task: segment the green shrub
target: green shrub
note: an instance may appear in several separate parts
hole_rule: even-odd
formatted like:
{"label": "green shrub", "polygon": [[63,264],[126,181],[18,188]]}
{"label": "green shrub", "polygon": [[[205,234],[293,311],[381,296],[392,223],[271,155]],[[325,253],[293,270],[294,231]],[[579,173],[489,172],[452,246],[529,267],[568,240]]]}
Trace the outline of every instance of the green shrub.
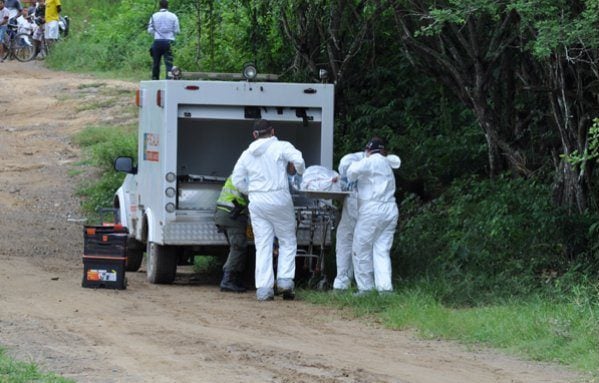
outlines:
{"label": "green shrub", "polygon": [[87,181],[80,185],[78,194],[83,197],[82,206],[85,213],[91,217],[95,217],[95,212],[100,208],[111,207],[114,193],[121,184],[124,178],[124,174],[115,172],[113,168],[113,160],[119,156],[130,156],[136,159],[137,153],[137,139],[135,127],[130,126],[126,127],[88,127],[76,135],[73,141],[84,149],[84,156],[88,162],[98,170],[98,177],[90,176]]}
{"label": "green shrub", "polygon": [[479,181],[468,179],[456,182],[443,196],[428,204],[422,204],[414,197],[406,199],[402,204],[401,223],[394,255],[396,273],[404,281],[425,280],[430,282],[432,292],[443,301],[458,304],[478,304],[488,300],[505,298],[515,295],[526,295],[576,267],[592,267],[593,261],[592,256],[585,252],[592,217],[571,215],[552,206],[549,187],[530,180],[500,178],[494,181],[490,180]]}

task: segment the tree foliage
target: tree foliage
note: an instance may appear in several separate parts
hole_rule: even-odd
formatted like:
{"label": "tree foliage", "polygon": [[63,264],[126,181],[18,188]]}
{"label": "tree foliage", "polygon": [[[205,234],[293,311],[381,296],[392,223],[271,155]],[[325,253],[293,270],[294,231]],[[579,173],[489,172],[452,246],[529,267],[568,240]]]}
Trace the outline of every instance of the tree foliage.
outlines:
{"label": "tree foliage", "polygon": [[507,169],[519,175],[530,176],[546,163],[546,152],[552,153],[555,178],[554,197],[557,204],[581,212],[588,208],[592,166],[584,163],[577,172],[568,162],[560,159],[560,155],[584,150],[588,144],[587,137],[591,119],[598,114],[597,95],[597,2],[550,0],[538,2],[516,0],[494,1],[489,0],[469,1],[415,1],[389,0],[397,23],[396,32],[413,64],[445,84],[473,112],[485,135],[487,143],[489,170],[492,177]]}

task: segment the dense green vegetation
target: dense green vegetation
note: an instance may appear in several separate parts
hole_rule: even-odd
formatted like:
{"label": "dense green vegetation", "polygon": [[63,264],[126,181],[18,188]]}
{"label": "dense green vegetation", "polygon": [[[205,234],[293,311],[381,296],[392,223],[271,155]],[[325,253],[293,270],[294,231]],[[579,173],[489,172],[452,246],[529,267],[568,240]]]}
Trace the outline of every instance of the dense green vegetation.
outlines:
{"label": "dense green vegetation", "polygon": [[[262,72],[282,73],[285,80],[314,81],[318,68],[326,68],[336,84],[336,117],[335,158],[360,148],[375,133],[389,139],[391,151],[400,155],[404,163],[397,174],[398,198],[401,202],[401,220],[393,254],[398,296],[360,301],[349,297],[316,296],[309,299],[383,313],[391,327],[415,326],[432,335],[487,342],[545,360],[558,360],[591,371],[599,369],[597,350],[599,303],[599,221],[597,201],[597,127],[592,121],[599,116],[597,55],[599,7],[595,1],[546,0],[533,2],[516,0],[411,1],[203,0],[171,0],[171,8],[181,18],[182,32],[175,48],[175,64],[187,70],[239,71],[241,62],[255,61]],[[72,15],[72,35],[55,49],[49,64],[60,69],[99,72],[136,79],[149,78],[150,60],[147,50],[151,40],[144,27],[157,2],[151,0],[91,1],[73,0],[65,5],[65,13]],[[95,133],[110,131],[96,128],[89,142],[82,137],[80,143],[94,148],[95,163],[109,170],[114,151],[135,153],[133,133],[126,133],[125,147],[113,148],[114,140]],[[108,171],[99,187],[88,190],[87,208],[104,205],[120,178]],[[499,329],[516,333],[509,340]]]}

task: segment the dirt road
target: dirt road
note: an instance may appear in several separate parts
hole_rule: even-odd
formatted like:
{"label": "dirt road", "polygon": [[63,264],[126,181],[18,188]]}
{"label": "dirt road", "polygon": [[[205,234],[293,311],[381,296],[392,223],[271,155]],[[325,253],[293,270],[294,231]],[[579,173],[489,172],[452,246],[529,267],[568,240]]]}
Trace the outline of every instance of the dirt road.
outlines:
{"label": "dirt road", "polygon": [[79,382],[363,382],[437,383],[556,382],[579,382],[579,378],[562,368],[518,360],[484,349],[470,349],[448,342],[418,340],[411,331],[393,331],[349,317],[342,312],[295,301],[256,302],[253,293],[234,295],[222,293],[212,284],[189,284],[183,273],[172,286],[149,285],[143,272],[128,273],[129,287],[124,291],[81,289],[82,225],[67,219],[79,216],[77,197],[73,196],[80,153],[70,142],[71,135],[86,126],[125,122],[136,117],[130,105],[135,84],[48,71],[38,63],[6,63],[0,65],[0,344],[18,359],[39,364],[44,370],[53,371]]}

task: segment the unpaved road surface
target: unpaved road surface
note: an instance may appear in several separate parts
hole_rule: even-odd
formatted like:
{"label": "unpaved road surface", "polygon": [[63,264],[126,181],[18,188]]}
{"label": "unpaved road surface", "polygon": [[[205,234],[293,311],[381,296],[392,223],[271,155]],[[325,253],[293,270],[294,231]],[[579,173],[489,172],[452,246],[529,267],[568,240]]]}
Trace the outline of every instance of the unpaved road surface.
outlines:
{"label": "unpaved road surface", "polygon": [[221,293],[214,284],[192,283],[184,268],[173,286],[148,285],[143,271],[128,274],[128,289],[120,291],[82,288],[82,224],[68,221],[80,216],[73,186],[82,180],[79,150],[71,142],[71,135],[89,125],[124,124],[135,120],[135,110],[131,105],[135,84],[94,78],[46,70],[38,63],[0,63],[0,345],[18,360],[38,363],[43,370],[55,372],[79,382],[328,382],[474,383],[521,382],[580,382],[581,378],[563,368],[517,360],[486,349],[470,349],[448,342],[419,340],[411,331],[393,331],[364,320],[354,319],[342,312],[297,301],[256,302],[253,293],[234,295]]}

